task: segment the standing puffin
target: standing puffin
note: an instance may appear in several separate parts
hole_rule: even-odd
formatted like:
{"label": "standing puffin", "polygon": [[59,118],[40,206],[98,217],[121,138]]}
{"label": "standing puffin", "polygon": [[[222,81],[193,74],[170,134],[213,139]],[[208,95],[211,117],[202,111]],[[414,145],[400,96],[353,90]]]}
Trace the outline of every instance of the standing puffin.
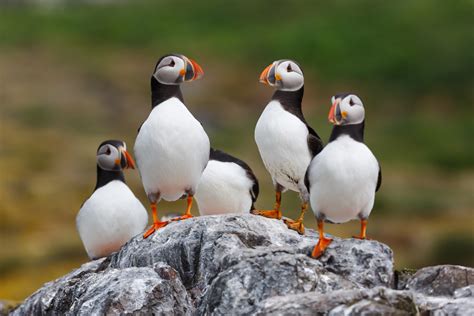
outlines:
{"label": "standing puffin", "polygon": [[323,144],[319,136],[307,123],[302,112],[302,102],[304,91],[304,77],[301,69],[294,61],[285,59],[276,61],[263,70],[259,82],[276,87],[276,91],[258,120],[255,130],[255,140],[265,166],[272,178],[276,193],[276,202],[273,210],[254,211],[253,213],[267,217],[280,219],[282,215],[280,210],[281,202],[281,193],[289,189],[299,193],[302,203],[300,215],[296,221],[284,220],[288,227],[302,234],[304,233],[303,218],[308,206],[309,195],[304,183],[304,176],[311,159],[322,150]]}
{"label": "standing puffin", "polygon": [[254,209],[254,205],[259,193],[259,186],[258,181],[250,167],[245,162],[230,155],[222,151],[211,148],[209,162],[206,167],[201,178],[195,197],[199,208],[200,215],[207,215],[228,214],[232,213],[243,214],[248,213]]}
{"label": "standing puffin", "polygon": [[354,238],[366,239],[366,231],[367,221],[374,204],[375,195],[381,184],[381,171],[379,163],[368,147],[363,143],[364,133],[365,111],[361,99],[353,94],[341,94],[332,97],[332,106],[329,113],[329,120],[334,126],[328,144],[312,161],[307,172],[305,182],[310,193],[311,206],[317,219],[319,234],[319,240],[312,253],[312,257],[316,258],[322,255],[332,239],[324,237],[323,226],[324,221],[335,223],[342,223],[354,219],[361,219],[361,234]]}
{"label": "standing puffin", "polygon": [[77,229],[89,257],[95,259],[106,256],[116,251],[131,238],[144,230],[148,220],[148,215],[144,207],[125,183],[123,168],[134,168],[133,160],[126,150],[126,145],[123,141],[109,140],[100,144],[97,153],[97,180],[95,189],[91,197],[84,202],[76,218]]}
{"label": "standing puffin", "polygon": [[170,54],[164,56],[158,60],[151,77],[152,108],[151,112],[139,130],[135,143],[134,152],[144,188],[151,205],[153,217],[153,225],[144,235],[145,239],[156,230],[165,226],[168,222],[159,221],[156,205],[162,198],[168,201],[174,201],[187,195],[187,208],[185,214],[175,220],[185,219],[192,217],[191,210],[194,194],[203,171],[208,161],[210,152],[210,143],[207,135],[199,121],[195,119],[185,105],[180,88],[181,83],[198,79],[204,74],[201,67],[194,61],[182,55]]}

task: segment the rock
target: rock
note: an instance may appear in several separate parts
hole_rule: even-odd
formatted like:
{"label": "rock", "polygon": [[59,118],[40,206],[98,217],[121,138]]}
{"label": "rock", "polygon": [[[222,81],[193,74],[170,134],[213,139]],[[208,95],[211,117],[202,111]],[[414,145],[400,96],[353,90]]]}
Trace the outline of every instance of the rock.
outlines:
{"label": "rock", "polygon": [[443,265],[423,268],[417,271],[407,282],[405,288],[415,292],[415,301],[421,311],[425,313],[432,313],[444,315],[465,315],[474,313],[474,299],[472,295],[474,280],[474,269],[455,265]]}
{"label": "rock", "polygon": [[450,297],[440,297],[426,296],[419,293],[415,293],[414,300],[419,309],[421,313],[425,314],[444,315],[470,315],[474,314],[474,299],[471,297],[456,298]]}
{"label": "rock", "polygon": [[288,295],[295,293],[313,292],[324,293],[338,289],[350,288],[357,288],[358,285],[324,269],[320,263],[302,254],[290,256],[285,252],[276,252],[248,257],[244,261],[240,262],[218,275],[210,285],[200,305],[200,314],[217,314],[222,315],[227,314],[231,311],[237,311],[233,314],[246,315],[254,313],[258,302],[270,297]]}
{"label": "rock", "polygon": [[106,315],[129,314],[148,314],[152,313],[156,315],[183,314],[190,314],[193,309],[190,299],[175,270],[164,264],[158,263],[152,268],[98,269],[100,262],[93,262],[80,268],[81,274],[73,273],[56,281],[48,283],[41,289],[35,293],[23,304],[11,314],[16,315],[42,315],[49,314],[72,315]]}
{"label": "rock", "polygon": [[473,297],[474,297],[474,285],[470,285],[465,287],[457,289],[454,293],[454,297],[456,298]]}
{"label": "rock", "polygon": [[406,289],[405,288],[407,283],[412,277],[416,272],[418,270],[405,268],[401,270],[396,270],[394,273],[394,288],[400,290]]}
{"label": "rock", "polygon": [[455,291],[455,290],[474,284],[474,269],[455,265],[444,265],[442,266],[427,267],[419,270],[408,280],[405,288],[427,295],[434,296],[453,296]]}
{"label": "rock", "polygon": [[412,293],[405,291],[398,291],[381,287],[370,289],[339,290],[321,294],[313,292],[275,297],[270,298],[259,303],[257,309],[257,315],[310,315],[319,314],[342,315],[359,315],[363,314],[370,315],[413,315],[417,314],[418,310],[414,302]]}
{"label": "rock", "polygon": [[46,314],[84,315],[95,314],[113,314],[158,315],[172,313],[182,315],[264,314],[365,313],[411,313],[416,310],[415,302],[427,310],[443,309],[464,311],[471,307],[472,297],[467,294],[471,289],[461,289],[461,281],[455,276],[456,286],[449,291],[452,295],[458,288],[457,305],[438,304],[424,293],[428,285],[423,282],[422,273],[407,278],[404,292],[391,289],[394,285],[392,252],[389,247],[376,241],[335,238],[323,256],[317,260],[310,257],[310,253],[317,241],[317,234],[309,229],[304,237],[289,229],[280,221],[252,215],[229,215],[200,217],[170,224],[145,240],[140,236],[133,238],[117,252],[107,258],[88,263],[58,280],[46,284],[14,311],[13,315]]}

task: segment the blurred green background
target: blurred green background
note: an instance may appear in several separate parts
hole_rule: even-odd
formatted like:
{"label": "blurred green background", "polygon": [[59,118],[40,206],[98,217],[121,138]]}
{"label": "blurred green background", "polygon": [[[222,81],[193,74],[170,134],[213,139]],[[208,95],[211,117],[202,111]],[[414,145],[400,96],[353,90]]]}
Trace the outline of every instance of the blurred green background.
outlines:
{"label": "blurred green background", "polygon": [[[131,1],[88,3],[43,0],[30,2],[4,1],[0,7],[0,107],[1,111],[0,174],[0,298],[21,300],[47,281],[55,278],[88,261],[75,228],[75,217],[82,203],[90,194],[95,184],[95,151],[101,141],[112,138],[124,139],[132,149],[137,129],[150,112],[149,78],[156,61],[164,53],[179,52],[198,61],[205,71],[204,79],[182,86],[188,107],[204,125],[214,146],[246,160],[254,170],[261,183],[261,194],[256,207],[271,207],[274,197],[270,178],[263,166],[253,139],[253,129],[273,90],[257,82],[262,69],[276,59],[291,58],[299,62],[305,73],[306,83],[303,110],[310,123],[326,141],[332,129],[327,119],[331,96],[337,92],[352,91],[361,96],[366,108],[366,142],[380,161],[384,177],[368,227],[368,235],[394,248],[397,268],[451,263],[473,266],[474,235],[473,98],[474,1],[469,1],[261,1]],[[327,232],[348,238],[359,231],[359,223],[353,222],[341,225],[327,225]],[[293,218],[299,211],[297,194],[289,192],[283,195],[284,214]],[[126,175],[129,184],[143,203],[147,203],[137,171],[129,171]],[[184,201],[160,204],[161,213],[184,211]],[[315,228],[314,217],[309,211],[304,224]]]}

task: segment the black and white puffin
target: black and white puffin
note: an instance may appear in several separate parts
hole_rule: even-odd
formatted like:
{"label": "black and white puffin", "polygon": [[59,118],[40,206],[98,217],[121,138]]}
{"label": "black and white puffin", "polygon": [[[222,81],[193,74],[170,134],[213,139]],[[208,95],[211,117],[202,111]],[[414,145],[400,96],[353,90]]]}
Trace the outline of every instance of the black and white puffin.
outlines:
{"label": "black and white puffin", "polygon": [[124,244],[134,236],[142,232],[148,223],[148,214],[144,207],[125,183],[124,175],[122,169],[127,168],[134,168],[133,160],[126,150],[126,145],[123,141],[109,140],[100,144],[97,153],[97,182],[93,193],[83,204],[76,218],[76,223],[79,234],[88,255],[91,259],[95,259],[106,256],[118,250]]}
{"label": "black and white puffin", "polygon": [[258,181],[252,170],[245,162],[222,151],[211,148],[210,158],[199,183],[195,197],[199,209],[200,215],[235,214],[243,214],[248,213],[254,209],[254,205],[259,193],[259,186]]}
{"label": "black and white puffin", "polygon": [[201,67],[194,61],[182,55],[172,54],[161,57],[155,67],[151,79],[152,105],[152,111],[139,130],[135,143],[134,152],[144,188],[151,205],[153,217],[153,225],[144,235],[144,239],[169,222],[160,222],[157,213],[156,204],[162,199],[169,201],[174,201],[182,197],[187,197],[187,206],[185,214],[175,220],[185,219],[192,217],[191,212],[193,197],[203,171],[208,161],[210,152],[210,144],[209,139],[201,124],[185,106],[180,87],[181,83],[198,79],[204,74]]}
{"label": "black and white puffin", "polygon": [[299,193],[302,203],[300,215],[296,221],[285,220],[288,227],[302,234],[304,233],[303,218],[308,207],[309,195],[304,183],[304,176],[311,159],[322,150],[323,144],[319,136],[307,123],[302,112],[302,102],[304,91],[304,78],[302,70],[293,60],[277,60],[263,70],[260,77],[260,82],[272,86],[277,89],[258,120],[255,130],[255,138],[260,154],[265,166],[272,178],[276,193],[276,202],[273,210],[254,211],[254,214],[280,219],[282,215],[280,208],[281,204],[281,193],[289,189]]}
{"label": "black and white puffin", "polygon": [[334,126],[328,144],[312,161],[308,169],[305,181],[309,191],[311,206],[318,222],[319,240],[311,255],[316,258],[322,255],[332,239],[325,237],[323,229],[324,221],[335,223],[341,223],[356,219],[361,219],[361,234],[355,238],[366,239],[366,229],[367,221],[374,204],[375,195],[381,184],[381,169],[377,160],[371,151],[364,143],[365,110],[361,99],[354,94],[341,94],[332,97],[332,106],[329,113],[329,120]]}

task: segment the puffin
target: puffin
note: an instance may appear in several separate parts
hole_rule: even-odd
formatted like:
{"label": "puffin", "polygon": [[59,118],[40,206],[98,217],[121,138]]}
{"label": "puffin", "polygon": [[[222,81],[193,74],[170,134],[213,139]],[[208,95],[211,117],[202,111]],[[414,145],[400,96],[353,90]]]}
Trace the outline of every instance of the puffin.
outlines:
{"label": "puffin", "polygon": [[275,204],[273,210],[254,210],[254,214],[272,218],[281,219],[281,193],[287,190],[298,192],[302,201],[300,216],[295,220],[285,219],[286,226],[304,235],[304,227],[303,223],[304,215],[308,207],[309,194],[304,183],[305,173],[313,157],[323,149],[323,142],[313,128],[309,126],[303,115],[302,108],[302,102],[304,91],[304,77],[301,68],[295,61],[287,59],[275,61],[263,70],[260,76],[260,82],[276,88],[275,92],[258,120],[255,129],[255,139],[260,155],[267,170],[271,176],[275,190]]}
{"label": "puffin", "polygon": [[97,178],[96,185],[92,194],[82,205],[76,218],[76,226],[88,256],[92,260],[107,256],[116,251],[130,239],[144,230],[148,221],[148,215],[146,210],[127,185],[124,178],[123,169],[130,168],[134,169],[134,161],[127,151],[125,142],[118,140],[108,140],[101,143],[97,151]]}
{"label": "puffin", "polygon": [[200,215],[237,214],[242,214],[249,213],[253,208],[259,193],[259,184],[257,179],[251,168],[243,161],[225,152],[211,148],[209,160],[200,180],[195,196]]}
{"label": "puffin", "polygon": [[151,206],[153,218],[153,224],[145,233],[143,237],[146,238],[159,229],[167,225],[170,221],[160,221],[157,212],[157,203],[162,199],[169,201],[175,201],[181,198],[187,198],[187,207],[184,215],[172,220],[182,220],[192,217],[191,212],[193,197],[202,174],[208,162],[210,153],[210,141],[200,122],[196,119],[186,107],[180,87],[182,83],[200,79],[203,74],[202,68],[193,60],[181,54],[169,54],[160,58],[154,68],[151,78],[151,112],[139,129],[134,146],[134,152],[137,165],[145,191]]}
{"label": "puffin", "polygon": [[323,226],[325,221],[333,223],[343,223],[355,219],[360,220],[361,226],[360,235],[354,238],[367,239],[366,232],[368,219],[373,207],[376,193],[380,188],[382,179],[381,168],[375,156],[364,143],[365,110],[361,99],[353,93],[343,93],[331,98],[332,106],[329,112],[328,119],[334,126],[328,143],[322,151],[313,158],[305,176],[305,182],[309,192],[311,207],[317,220],[319,235],[319,240],[312,252],[312,257],[319,258],[333,239],[324,236]]}

